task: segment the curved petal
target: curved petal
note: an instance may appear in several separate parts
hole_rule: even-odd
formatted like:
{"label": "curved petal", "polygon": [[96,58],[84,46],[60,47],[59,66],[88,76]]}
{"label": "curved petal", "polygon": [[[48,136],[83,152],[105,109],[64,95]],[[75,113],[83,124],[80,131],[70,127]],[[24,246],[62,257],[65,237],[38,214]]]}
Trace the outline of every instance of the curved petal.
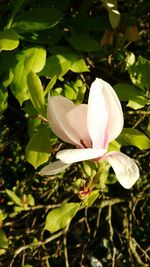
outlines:
{"label": "curved petal", "polygon": [[56,155],[57,159],[59,159],[63,162],[69,164],[86,160],[92,160],[99,158],[104,155],[104,153],[107,151],[104,149],[98,149],[87,148],[83,149],[68,149],[59,151]]}
{"label": "curved petal", "polygon": [[62,96],[52,96],[52,98],[49,94],[48,101],[48,105],[47,114],[48,122],[50,126],[53,131],[59,138],[68,143],[74,144],[76,145],[80,145],[80,141],[66,119],[66,114],[74,108],[76,108],[75,107],[74,103],[70,100]]}
{"label": "curved petal", "polygon": [[101,79],[98,79],[99,82],[103,88],[103,95],[105,99],[105,103],[107,107],[108,117],[108,127],[107,131],[108,135],[108,142],[110,142],[117,138],[121,131],[122,131],[123,125],[124,122],[122,109],[121,104],[117,95],[114,90],[109,83],[106,82]]}
{"label": "curved petal", "polygon": [[54,175],[59,173],[63,171],[68,167],[70,166],[70,164],[66,164],[62,162],[59,159],[58,161],[52,162],[47,165],[40,170],[39,175]]}
{"label": "curved petal", "polygon": [[105,88],[104,88],[102,80],[97,78],[92,84],[90,90],[88,102],[88,113],[87,118],[88,130],[93,143],[93,148],[105,148],[107,145],[107,132],[108,116],[108,112],[106,104],[105,95]]}
{"label": "curved petal", "polygon": [[73,109],[69,112],[67,113],[66,118],[69,124],[76,134],[77,135],[79,140],[81,140],[81,147],[91,147],[91,138],[90,138],[87,126],[87,108],[88,108],[87,104],[80,104],[82,105],[78,105]]}
{"label": "curved petal", "polygon": [[124,154],[120,152],[111,152],[107,154],[102,158],[108,161],[114,170],[114,171],[119,182],[124,188],[129,189],[133,186],[138,179],[140,175],[139,173],[139,169],[135,162],[131,158]]}

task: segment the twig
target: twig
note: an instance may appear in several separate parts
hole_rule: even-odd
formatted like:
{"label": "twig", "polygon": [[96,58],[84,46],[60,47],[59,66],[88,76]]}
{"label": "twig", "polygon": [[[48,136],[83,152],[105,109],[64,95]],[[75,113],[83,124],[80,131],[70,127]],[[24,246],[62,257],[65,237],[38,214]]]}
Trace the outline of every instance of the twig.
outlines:
{"label": "twig", "polygon": [[100,217],[102,208],[100,207],[98,210],[97,218],[96,225],[93,235],[93,239],[96,237],[97,231],[99,227],[100,223]]}
{"label": "twig", "polygon": [[10,264],[10,267],[12,267],[15,259],[21,252],[30,248],[37,247],[44,245],[51,242],[59,237],[65,233],[66,229],[64,231],[64,229],[59,232],[46,239],[45,241],[40,241],[35,243],[31,243],[23,246],[15,250],[13,259]]}
{"label": "twig", "polygon": [[67,248],[67,238],[66,237],[69,225],[65,228],[64,239],[63,237],[64,251],[65,263],[65,267],[69,267],[68,253]]}
{"label": "twig", "polygon": [[112,205],[109,205],[108,208],[108,221],[110,236],[111,247],[112,261],[112,267],[115,267],[115,251],[113,239],[113,234],[112,219],[111,221],[112,215]]}
{"label": "twig", "polygon": [[145,119],[146,115],[143,115],[133,126],[133,128],[135,128]]}

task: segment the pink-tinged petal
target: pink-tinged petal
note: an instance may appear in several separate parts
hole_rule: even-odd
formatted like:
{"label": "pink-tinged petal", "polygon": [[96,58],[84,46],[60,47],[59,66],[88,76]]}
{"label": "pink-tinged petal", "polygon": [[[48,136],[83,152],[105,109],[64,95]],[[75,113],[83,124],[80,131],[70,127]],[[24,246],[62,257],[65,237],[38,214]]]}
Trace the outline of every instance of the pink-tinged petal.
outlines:
{"label": "pink-tinged petal", "polygon": [[89,107],[85,104],[80,104],[82,105],[78,105],[73,109],[69,112],[67,113],[66,118],[71,128],[76,132],[76,136],[78,136],[78,139],[81,140],[81,147],[91,147],[91,138],[90,138],[87,126],[87,107]]}
{"label": "pink-tinged petal", "polygon": [[108,140],[107,134],[108,114],[108,112],[106,104],[105,93],[105,89],[103,85],[103,81],[102,80],[97,78],[92,84],[90,90],[88,102],[88,111],[87,120],[88,130],[93,144],[93,148],[105,148],[107,145],[107,138]]}
{"label": "pink-tinged petal", "polygon": [[122,109],[121,104],[117,95],[114,90],[109,83],[106,82],[101,79],[98,79],[98,83],[101,84],[102,89],[103,93],[103,97],[105,98],[105,103],[107,108],[108,118],[108,126],[107,130],[108,136],[108,142],[110,142],[117,138],[121,131],[122,131],[123,125],[124,122]]}
{"label": "pink-tinged petal", "polygon": [[70,164],[77,162],[83,161],[85,160],[89,160],[94,159],[92,160],[99,158],[104,155],[104,153],[107,151],[104,149],[98,149],[87,148],[83,149],[68,149],[59,151],[56,155],[57,159],[58,159],[65,163]]}
{"label": "pink-tinged petal", "polygon": [[135,162],[131,158],[124,154],[120,152],[110,152],[103,157],[103,159],[107,160],[112,167],[114,171],[119,182],[124,188],[129,189],[133,186],[138,179],[140,175],[139,173],[139,169]]}
{"label": "pink-tinged petal", "polygon": [[71,128],[66,119],[66,114],[71,111],[75,107],[74,103],[70,100],[62,96],[52,96],[52,98],[49,94],[48,101],[48,105],[47,114],[48,122],[50,126],[53,131],[59,138],[68,143],[74,144],[75,145],[79,145],[80,143],[80,141],[76,135],[76,134],[72,128]]}
{"label": "pink-tinged petal", "polygon": [[59,173],[63,171],[68,167],[70,166],[70,164],[66,164],[58,160],[58,161],[53,162],[48,164],[48,165],[44,167],[40,170],[39,175],[54,175]]}

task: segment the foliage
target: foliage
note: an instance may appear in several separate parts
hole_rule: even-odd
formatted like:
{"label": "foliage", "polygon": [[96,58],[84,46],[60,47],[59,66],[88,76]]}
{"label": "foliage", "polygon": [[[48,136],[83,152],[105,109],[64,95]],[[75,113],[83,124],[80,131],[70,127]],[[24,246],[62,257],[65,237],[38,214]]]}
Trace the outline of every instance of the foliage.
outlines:
{"label": "foliage", "polygon": [[[149,256],[149,190],[150,118],[150,95],[149,91],[150,83],[149,68],[150,70],[148,31],[149,27],[148,10],[150,5],[147,1],[85,0],[80,1],[60,0],[41,0],[37,1],[20,0],[1,1],[0,22],[0,119],[1,126],[0,149],[1,154],[0,165],[0,266],[55,266],[148,266]],[[39,175],[39,171],[49,161],[53,161],[58,150],[66,145],[54,135],[47,123],[46,113],[48,93],[52,95],[62,95],[72,100],[77,104],[86,103],[90,85],[96,77],[102,78],[112,84],[122,103],[125,121],[125,126],[121,134],[116,141],[110,144],[109,150],[121,150],[136,160],[140,169],[141,177],[132,190],[128,191],[122,188],[118,183],[108,163],[85,162],[69,167],[60,174],[44,177]]]}

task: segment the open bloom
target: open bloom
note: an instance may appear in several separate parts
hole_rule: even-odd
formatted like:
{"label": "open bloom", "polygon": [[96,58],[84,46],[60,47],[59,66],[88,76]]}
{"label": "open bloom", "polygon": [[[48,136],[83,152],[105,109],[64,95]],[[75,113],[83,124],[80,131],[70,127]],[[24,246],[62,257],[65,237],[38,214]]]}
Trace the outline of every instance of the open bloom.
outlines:
{"label": "open bloom", "polygon": [[116,138],[118,137],[123,127],[123,114],[120,102],[113,88],[105,81],[97,78],[92,84],[90,90],[88,104],[75,105],[72,101],[62,96],[49,96],[48,101],[48,108],[47,115],[49,124],[54,133],[61,139],[66,142],[74,145],[75,149],[68,149],[59,151],[56,155],[57,161],[51,163],[42,169],[40,173],[42,175],[49,175],[59,173],[73,163],[88,160],[105,160],[109,162],[113,169],[120,184],[125,188],[131,188],[139,177],[139,169],[134,161],[123,153],[116,151],[107,152],[108,144]]}

